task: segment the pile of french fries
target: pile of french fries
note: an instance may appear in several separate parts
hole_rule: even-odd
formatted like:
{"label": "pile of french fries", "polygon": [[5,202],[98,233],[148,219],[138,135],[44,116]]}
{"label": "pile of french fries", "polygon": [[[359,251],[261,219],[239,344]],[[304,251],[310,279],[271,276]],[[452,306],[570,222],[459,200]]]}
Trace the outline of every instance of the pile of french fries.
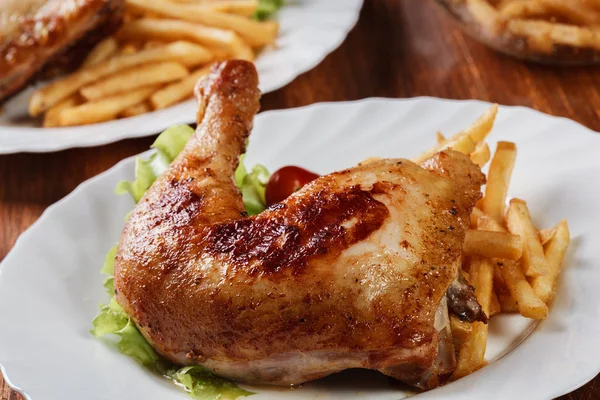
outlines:
{"label": "pile of french fries", "polygon": [[126,0],[125,20],[120,30],[114,35],[102,41],[91,51],[82,65],[77,71],[36,91],[30,99],[29,112],[33,117],[43,115],[43,127],[57,127],[90,124],[125,117],[129,117],[168,107],[191,97],[197,80],[208,73],[212,62],[227,59],[253,60],[258,52],[266,46],[273,45],[278,34],[279,27],[276,21],[257,21],[252,17],[257,9],[259,0]]}
{"label": "pile of french fries", "polygon": [[[570,240],[569,228],[565,220],[560,221],[556,227],[539,230],[533,223],[527,203],[523,200],[515,198],[510,200],[507,208],[507,193],[517,154],[516,144],[509,142],[499,142],[492,158],[486,139],[494,124],[498,108],[495,104],[470,127],[446,140],[439,132],[437,145],[419,156],[415,161],[421,162],[441,150],[452,149],[469,155],[473,162],[483,168],[491,159],[484,196],[478,203],[471,216],[471,229],[467,231],[463,251],[462,273],[475,290],[476,296],[488,318],[503,312],[508,313],[518,312],[524,317],[541,320],[547,317],[549,304],[554,296],[556,284]],[[457,368],[452,378],[458,379],[471,373],[485,365],[485,355],[488,332],[488,325],[481,322],[468,323],[452,315],[451,326],[457,352]]]}
{"label": "pile of french fries", "polygon": [[555,44],[580,49],[590,49],[600,51],[600,31],[598,27],[600,23],[600,0],[463,0],[476,21],[490,31],[499,35],[504,33],[526,38],[529,49],[546,54],[551,54],[555,49]]}

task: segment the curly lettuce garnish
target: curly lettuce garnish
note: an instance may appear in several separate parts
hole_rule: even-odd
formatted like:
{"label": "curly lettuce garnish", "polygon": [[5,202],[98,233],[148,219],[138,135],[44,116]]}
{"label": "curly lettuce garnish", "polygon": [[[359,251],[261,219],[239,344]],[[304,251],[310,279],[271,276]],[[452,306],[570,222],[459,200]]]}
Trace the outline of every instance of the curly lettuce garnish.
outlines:
{"label": "curly lettuce garnish", "polygon": [[285,0],[260,0],[258,7],[255,13],[254,17],[259,20],[265,20],[269,18],[283,6]]}
{"label": "curly lettuce garnish", "polygon": [[[116,246],[109,250],[101,272],[107,276],[104,285],[110,298],[109,304],[100,305],[100,312],[93,321],[92,334],[97,337],[113,335],[119,338],[115,345],[121,353],[131,357],[146,368],[171,380],[186,391],[191,398],[203,400],[230,399],[253,394],[199,366],[177,367],[157,354],[114,298],[114,266]],[[183,149],[188,140],[192,137],[194,130],[185,124],[169,128],[159,135],[151,147],[157,150],[149,159],[143,160],[139,156],[136,160],[135,177],[134,181],[121,181],[116,188],[116,192],[120,194],[129,193],[137,204],[146,191],[165,170]],[[267,169],[260,165],[254,166],[249,173],[243,164],[243,155],[235,175],[235,180],[242,193],[245,206],[249,215],[258,214],[266,208],[265,189],[269,176]]]}

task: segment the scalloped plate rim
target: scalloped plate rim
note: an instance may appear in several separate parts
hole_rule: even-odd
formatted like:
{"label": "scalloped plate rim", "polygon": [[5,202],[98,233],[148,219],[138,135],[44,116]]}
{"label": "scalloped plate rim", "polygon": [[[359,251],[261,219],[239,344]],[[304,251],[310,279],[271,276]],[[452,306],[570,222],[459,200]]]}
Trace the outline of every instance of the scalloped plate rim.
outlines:
{"label": "scalloped plate rim", "polygon": [[[193,118],[182,117],[178,122],[171,122],[166,126],[162,126],[156,129],[143,128],[134,133],[127,133],[127,129],[119,129],[119,125],[112,128],[121,132],[113,136],[100,135],[91,139],[81,139],[63,143],[57,142],[39,144],[35,143],[13,144],[5,145],[0,142],[0,154],[31,153],[41,153],[61,151],[72,148],[84,148],[101,146],[127,139],[152,136],[171,125],[182,123],[193,123]],[[262,93],[266,94],[275,91],[284,87],[301,75],[311,70],[317,66],[332,52],[339,48],[358,21],[364,0],[352,0],[355,4],[351,17],[345,22],[347,23],[331,36],[335,38],[309,61],[295,63],[299,66],[294,67],[292,71],[288,71],[285,76],[275,82],[266,82]],[[53,128],[31,127],[21,127],[9,126],[0,124],[0,131],[15,135],[33,131],[51,131],[74,132],[78,131],[83,137],[87,127],[108,126],[113,123],[123,121],[132,124],[137,121],[160,118],[157,114],[181,105],[194,103],[194,100],[189,100],[161,110],[156,110],[146,115],[138,116],[100,123],[75,127]],[[344,5],[343,1],[339,3]]]}
{"label": "scalloped plate rim", "polygon": [[[69,194],[46,208],[39,218],[19,236],[11,250],[0,263],[0,284],[2,281],[3,273],[6,262],[14,257],[18,249],[39,226],[44,223],[53,210],[77,196],[89,186],[122,168],[125,164],[130,163],[137,157],[152,154],[155,150],[148,150],[142,153],[123,159],[107,170],[81,183]],[[271,115],[278,114],[294,113],[300,111],[307,111],[325,106],[343,107],[347,105],[364,103],[393,102],[399,104],[412,104],[422,101],[432,101],[442,104],[446,103],[463,104],[492,105],[488,102],[477,100],[462,100],[444,99],[426,96],[400,99],[377,97],[341,102],[323,102],[290,109],[266,111],[258,115],[257,118],[267,118]],[[600,141],[600,135],[596,132],[575,121],[562,117],[549,115],[537,110],[522,106],[507,106],[501,105],[500,109],[512,109],[534,114],[538,117],[548,118],[555,121],[562,121],[583,130],[588,134],[596,135]],[[586,374],[575,380],[567,388],[556,388],[549,395],[553,398],[567,394],[583,386],[600,373],[600,360],[597,369]],[[29,400],[33,400],[20,386],[12,382],[4,364],[0,360],[0,370],[8,386]],[[429,391],[422,394],[435,393],[435,391]]]}

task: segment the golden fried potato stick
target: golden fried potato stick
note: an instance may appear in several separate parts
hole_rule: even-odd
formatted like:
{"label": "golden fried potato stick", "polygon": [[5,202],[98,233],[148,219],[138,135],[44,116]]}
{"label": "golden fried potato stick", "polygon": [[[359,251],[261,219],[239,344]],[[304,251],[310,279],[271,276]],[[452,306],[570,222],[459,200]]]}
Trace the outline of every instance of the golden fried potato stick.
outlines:
{"label": "golden fried potato stick", "polygon": [[[497,297],[503,312],[519,312],[515,301],[512,297],[510,293],[497,263],[494,264],[494,286]],[[508,232],[504,227],[478,208],[474,208],[471,217],[471,219],[475,218],[473,225],[485,230],[499,232]]]}
{"label": "golden fried potato stick", "polygon": [[500,302],[499,301],[498,297],[495,291],[492,291],[492,295],[490,305],[490,317],[491,317],[498,314],[502,311]]}
{"label": "golden fried potato stick", "polygon": [[537,296],[524,275],[518,262],[507,260],[497,261],[503,277],[513,298],[515,299],[519,312],[524,316],[528,318],[539,319],[545,319],[548,313],[548,309],[545,303]]}
{"label": "golden fried potato stick", "polygon": [[136,45],[132,43],[124,43],[119,50],[119,53],[122,55],[129,55],[134,54],[138,52],[138,49]]}
{"label": "golden fried potato stick", "polygon": [[194,88],[198,80],[202,77],[207,75],[210,71],[210,66],[199,69],[193,72],[188,76],[181,80],[173,83],[155,92],[150,98],[150,102],[155,109],[162,109],[174,104],[182,100],[192,97]]}
{"label": "golden fried potato stick", "polygon": [[438,131],[437,133],[436,131],[436,143],[439,144],[440,144],[446,141],[446,139],[442,133]]}
{"label": "golden fried potato stick", "polygon": [[544,6],[556,15],[557,14],[576,24],[585,25],[598,25],[600,22],[600,13],[599,13],[591,7],[587,6],[584,1],[570,0],[536,0],[536,2]]}
{"label": "golden fried potato stick", "polygon": [[477,256],[487,258],[498,258],[516,260],[520,259],[523,251],[523,245],[520,236],[504,232],[483,230],[467,230],[463,247],[463,253],[468,256]]}
{"label": "golden fried potato stick", "polygon": [[551,301],[554,295],[557,279],[560,273],[564,258],[570,242],[570,234],[567,221],[563,220],[556,226],[556,233],[552,239],[548,242],[545,248],[545,256],[549,269],[546,275],[533,278],[532,283],[532,288],[538,297],[547,304]]}
{"label": "golden fried potato stick", "polygon": [[59,127],[60,125],[59,117],[62,110],[73,107],[77,105],[81,104],[80,96],[76,94],[69,97],[63,100],[46,111],[44,115],[43,126],[45,128],[55,127]]}
{"label": "golden fried potato stick", "polygon": [[211,50],[216,49],[223,50],[229,55],[236,58],[252,61],[254,58],[254,53],[251,47],[246,43],[233,31],[210,27],[201,24],[185,21],[173,19],[159,19],[143,18],[131,22],[121,28],[119,32],[119,38],[127,40],[133,40],[146,41],[150,39],[157,39],[169,41],[178,40],[188,40],[199,44],[205,46]]}
{"label": "golden fried potato stick", "polygon": [[515,19],[519,18],[524,19],[534,17],[552,17],[552,11],[550,8],[538,1],[524,0],[513,0],[499,4],[498,9],[501,15],[506,18],[511,18]]}
{"label": "golden fried potato stick", "polygon": [[523,253],[522,264],[525,275],[532,277],[537,276],[542,276],[548,274],[548,266],[544,254],[543,248],[537,231],[532,222],[528,207],[525,201],[518,199],[512,199],[506,217],[506,221],[509,231],[514,234],[520,236],[523,243]]}
{"label": "golden fried potato stick", "polygon": [[104,98],[100,100],[86,103],[70,108],[65,109],[60,112],[59,120],[61,126],[81,125],[95,123],[114,119],[124,110],[133,105],[144,102],[159,86],[151,86]]}
{"label": "golden fried potato stick", "polygon": [[122,111],[119,115],[119,116],[124,117],[131,117],[147,113],[148,112],[152,111],[151,107],[145,102],[143,103],[135,104],[135,105],[128,107]]}
{"label": "golden fried potato stick", "polygon": [[498,110],[498,104],[493,104],[483,115],[468,128],[464,132],[468,134],[473,140],[477,144],[478,144],[484,141],[490,133],[493,128],[497,114]]}
{"label": "golden fried potato stick", "polygon": [[[452,376],[453,379],[458,379],[467,375],[482,367],[486,363],[484,358],[487,344],[488,325],[482,322],[474,322],[472,325],[472,331],[468,336],[462,345],[459,352],[457,362],[457,367]],[[471,261],[470,272],[470,284],[474,286],[476,297],[486,315],[490,316],[490,307],[493,288],[493,275],[494,267],[490,260],[484,259],[477,257],[473,257]]]}
{"label": "golden fried potato stick", "polygon": [[554,49],[554,44],[583,48],[589,48],[595,50],[600,50],[600,30],[591,27],[562,24],[538,20],[531,20],[511,19],[507,21],[507,30],[513,34],[526,37],[530,46],[536,50],[542,52],[551,53]]}
{"label": "golden fried potato stick", "polygon": [[501,32],[503,28],[504,18],[492,5],[485,0],[465,0],[465,4],[469,12],[478,24],[482,26],[485,30],[492,34],[497,34]]}
{"label": "golden fried potato stick", "polygon": [[476,148],[469,156],[472,162],[476,164],[481,168],[485,166],[490,159],[491,156],[490,149],[487,143],[481,142]]}
{"label": "golden fried potato stick", "polygon": [[157,84],[162,84],[175,81],[185,77],[190,73],[182,64],[174,62],[160,62],[137,66],[110,76],[84,87],[80,91],[81,95],[88,100],[92,101],[139,88]]}
{"label": "golden fried potato stick", "polygon": [[[501,307],[501,311],[504,313],[515,313],[519,312],[516,301],[512,298],[507,286],[506,291],[496,289],[498,301]],[[497,283],[496,275],[495,274],[494,283],[495,289],[499,286]],[[500,273],[499,267],[495,269]],[[504,282],[504,278],[502,278],[502,282]]]}
{"label": "golden fried potato stick", "polygon": [[152,49],[160,47],[163,47],[168,44],[168,42],[159,40],[155,40],[151,39],[145,42],[143,46],[144,49]]}
{"label": "golden fried potato stick", "polygon": [[218,28],[232,30],[238,34],[252,46],[257,47],[268,45],[274,43],[278,32],[278,24],[271,21],[262,22],[253,20],[240,15],[228,14],[209,10],[205,7],[194,5],[173,3],[163,0],[127,0],[128,7],[144,12],[151,12],[160,15],[192,22],[196,22]]}
{"label": "golden fried potato stick", "polygon": [[248,17],[252,17],[255,13],[258,7],[259,1],[257,0],[223,0],[213,1],[191,0],[175,0],[173,2],[191,4],[195,4],[205,8],[208,10],[240,15]]}
{"label": "golden fried potato stick", "polygon": [[82,63],[82,67],[94,65],[106,60],[113,55],[118,51],[118,45],[117,41],[114,37],[110,37],[103,40],[94,47],[90,52]]}
{"label": "golden fried potato stick", "polygon": [[517,150],[515,144],[511,142],[498,142],[495,154],[492,159],[487,177],[487,182],[485,191],[485,195],[482,201],[483,212],[490,216],[500,224],[504,219],[504,214],[506,199],[512,173],[516,159]]}
{"label": "golden fried potato stick", "polygon": [[473,153],[476,149],[478,144],[482,142],[490,133],[494,123],[497,114],[498,106],[495,104],[488,109],[483,115],[468,128],[456,134],[421,154],[413,160],[416,163],[420,163],[429,158],[439,151],[451,148],[452,149],[467,154]]}
{"label": "golden fried potato stick", "polygon": [[457,316],[451,313],[450,318],[451,329],[455,348],[455,351],[460,351],[463,344],[471,333],[473,328],[473,324],[469,322],[460,320],[461,319]]}
{"label": "golden fried potato stick", "polygon": [[169,61],[179,62],[187,67],[207,63],[212,60],[213,56],[208,50],[196,44],[183,41],[178,41],[163,47],[152,49],[143,50],[131,55],[119,55],[93,66],[83,68],[68,76],[38,90],[32,95],[29,105],[29,114],[35,117],[62,100],[78,91],[81,87],[107,76],[138,65],[154,62]]}
{"label": "golden fried potato stick", "polygon": [[553,239],[557,232],[557,227],[552,227],[554,228],[543,229],[539,230],[538,233],[542,246],[544,246],[550,241]]}

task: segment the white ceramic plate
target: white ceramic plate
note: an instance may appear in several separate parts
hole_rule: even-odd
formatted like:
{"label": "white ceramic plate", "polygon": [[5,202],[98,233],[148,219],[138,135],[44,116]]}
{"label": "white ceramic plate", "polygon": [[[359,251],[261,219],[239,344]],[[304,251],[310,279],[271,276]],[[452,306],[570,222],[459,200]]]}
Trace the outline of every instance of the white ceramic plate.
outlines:
{"label": "white ceramic plate", "polygon": [[[120,180],[133,178],[134,162],[132,157],[85,183],[64,199],[49,208],[20,239],[0,267],[0,359],[8,382],[33,400],[141,398],[150,399],[186,399],[185,395],[165,380],[154,377],[106,343],[92,337],[88,331],[99,304],[106,299],[99,270],[106,252],[118,239],[126,214],[134,205],[129,198],[113,194],[114,185]],[[594,377],[600,370],[600,269],[596,266],[600,255],[600,188],[597,183],[600,172],[600,136],[571,121],[552,117],[524,108],[501,107],[490,141],[509,140],[517,143],[519,152],[510,194],[528,200],[538,226],[551,227],[564,217],[568,219],[573,238],[557,297],[548,319],[537,325],[517,315],[494,317],[487,357],[491,365],[459,381],[418,396],[423,399],[443,398],[452,399],[548,399],[571,391]],[[299,109],[267,112],[257,117],[246,164],[263,163],[271,170],[294,163],[322,173],[348,167],[369,156],[412,157],[433,144],[435,131],[452,133],[467,126],[490,105],[480,102],[462,102],[422,98],[407,100],[376,99],[349,103],[320,104]],[[292,390],[261,390],[252,399],[351,399],[399,400],[409,394],[408,389],[374,372],[350,371]]]}
{"label": "white ceramic plate", "polygon": [[[267,93],[281,88],[303,73],[315,67],[331,52],[339,46],[358,19],[363,0],[289,0],[276,16],[280,24],[281,30],[275,46],[264,51],[255,61],[259,74],[261,92]],[[43,152],[56,151],[74,147],[90,147],[130,138],[152,135],[174,124],[195,122],[195,101],[191,100],[166,109],[130,118],[79,127],[43,129],[39,127],[39,121],[33,121],[27,117],[27,105],[34,88],[30,88],[4,105],[0,114],[0,154],[23,152]]]}

